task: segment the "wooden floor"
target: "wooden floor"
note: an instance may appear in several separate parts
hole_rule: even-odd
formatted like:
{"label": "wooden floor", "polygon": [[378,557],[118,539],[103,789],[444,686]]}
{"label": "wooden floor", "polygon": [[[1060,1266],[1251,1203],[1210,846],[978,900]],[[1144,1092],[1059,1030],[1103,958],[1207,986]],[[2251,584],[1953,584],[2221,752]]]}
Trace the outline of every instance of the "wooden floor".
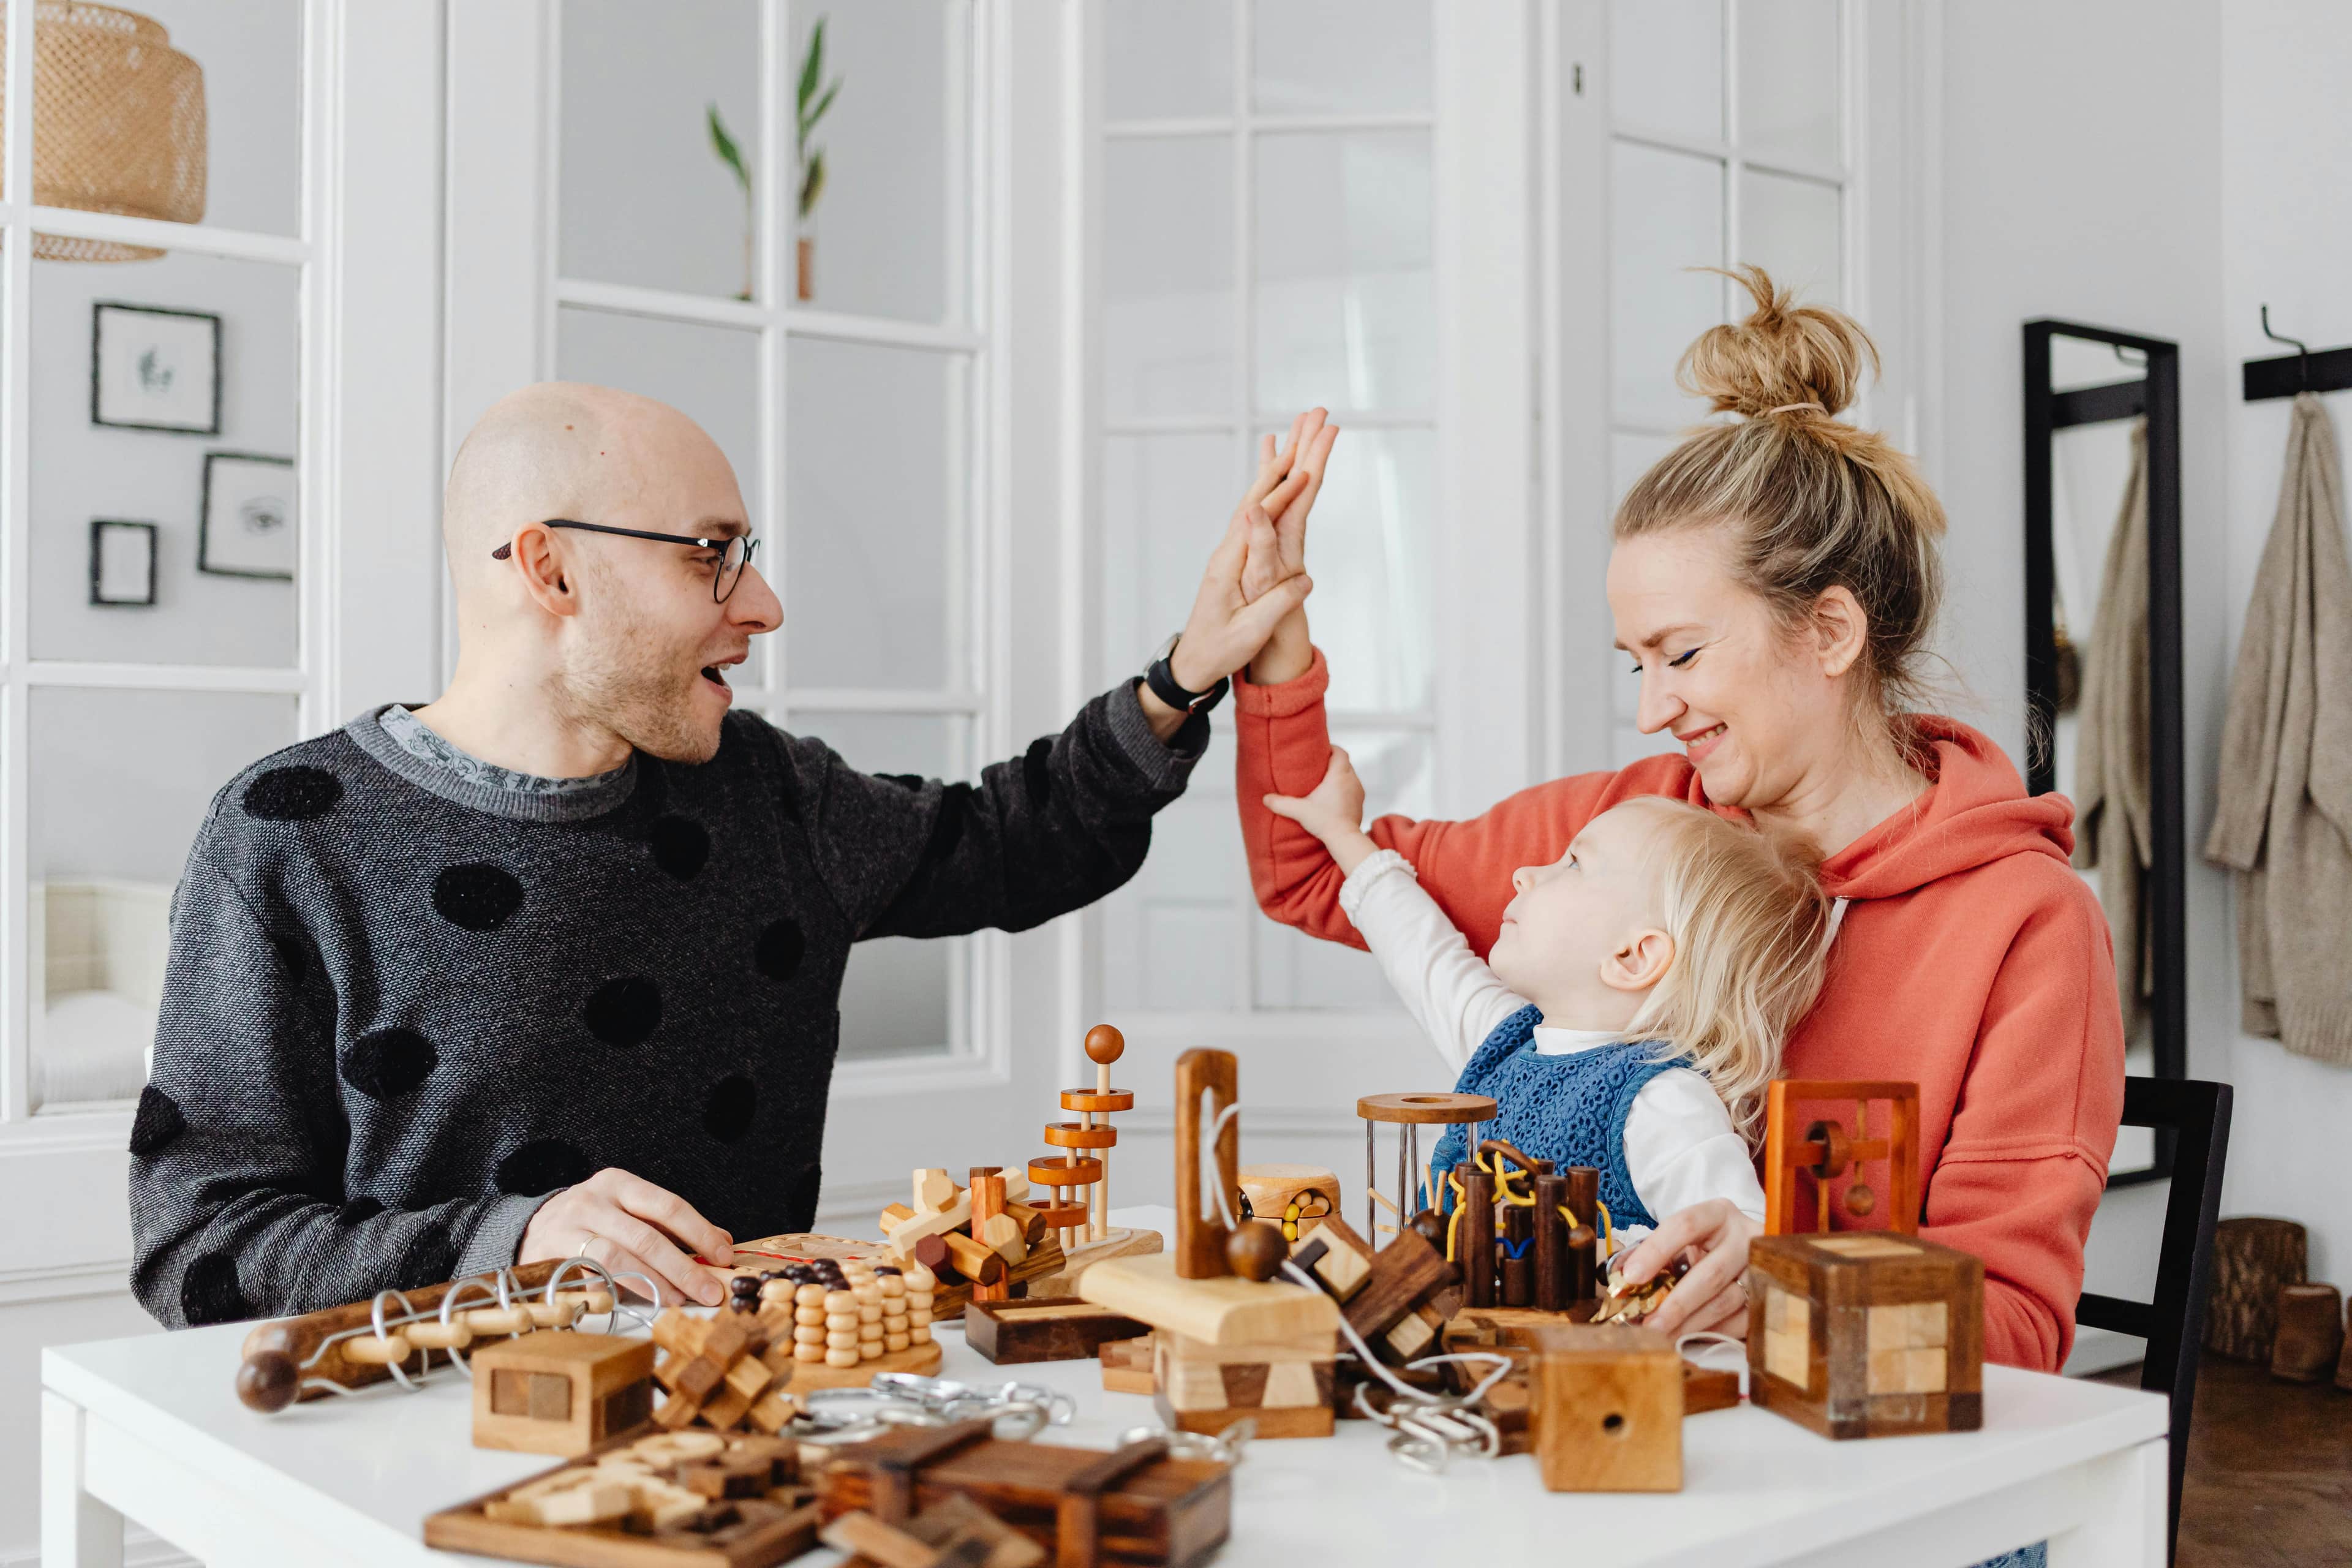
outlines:
{"label": "wooden floor", "polygon": [[[2307,1568],[2352,1563],[2352,1394],[2323,1383],[2305,1385],[2274,1381],[2260,1364],[2224,1360],[2208,1352],[2200,1368],[2179,1539],[2178,1568]],[[2136,1365],[2101,1377],[2136,1387],[2140,1371]]]}

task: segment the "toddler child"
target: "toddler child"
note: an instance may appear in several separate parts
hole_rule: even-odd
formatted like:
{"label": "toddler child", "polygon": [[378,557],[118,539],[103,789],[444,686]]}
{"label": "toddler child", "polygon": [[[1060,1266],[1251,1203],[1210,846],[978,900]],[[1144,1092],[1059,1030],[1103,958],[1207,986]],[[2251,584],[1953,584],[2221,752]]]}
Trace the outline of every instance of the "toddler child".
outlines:
{"label": "toddler child", "polygon": [[[1621,1236],[1706,1198],[1725,1197],[1760,1225],[1765,1201],[1750,1154],[1765,1087],[1777,1073],[1782,1038],[1815,1000],[1835,919],[1811,865],[1792,846],[1669,796],[1634,796],[1591,818],[1556,863],[1515,871],[1513,898],[1487,960],[1481,963],[1397,852],[1380,849],[1360,827],[1364,793],[1345,752],[1335,746],[1326,777],[1306,797],[1265,796],[1267,808],[1298,822],[1321,840],[1346,878],[1339,901],[1425,1035],[1459,1072],[1456,1091],[1492,1096],[1499,1108],[1484,1134],[1507,1140],[1533,1158],[1599,1170],[1601,1199]],[[1440,1142],[1433,1163],[1437,1182],[1467,1156],[1465,1130],[1456,1126]]]}

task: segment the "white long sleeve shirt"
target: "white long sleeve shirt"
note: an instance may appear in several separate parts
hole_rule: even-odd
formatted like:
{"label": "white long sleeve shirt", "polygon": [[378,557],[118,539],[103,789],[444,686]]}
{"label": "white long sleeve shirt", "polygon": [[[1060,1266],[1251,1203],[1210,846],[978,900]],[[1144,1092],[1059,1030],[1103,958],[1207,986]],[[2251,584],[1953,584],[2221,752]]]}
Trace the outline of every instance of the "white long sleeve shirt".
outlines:
{"label": "white long sleeve shirt", "polygon": [[[1387,979],[1438,1053],[1456,1075],[1498,1024],[1530,1003],[1502,982],[1418,884],[1414,868],[1394,850],[1381,850],[1361,862],[1342,885],[1339,903],[1381,963]],[[1747,1145],[1704,1076],[1690,1068],[1674,1068],[1654,1076],[1637,1092],[1622,1134],[1626,1166],[1644,1207],[1661,1218],[1707,1198],[1726,1198],[1759,1226],[1765,1218],[1765,1198]],[[1533,1047],[1541,1054],[1570,1054],[1622,1039],[1616,1032],[1538,1026],[1534,1032]],[[1620,1235],[1644,1233],[1635,1226]]]}

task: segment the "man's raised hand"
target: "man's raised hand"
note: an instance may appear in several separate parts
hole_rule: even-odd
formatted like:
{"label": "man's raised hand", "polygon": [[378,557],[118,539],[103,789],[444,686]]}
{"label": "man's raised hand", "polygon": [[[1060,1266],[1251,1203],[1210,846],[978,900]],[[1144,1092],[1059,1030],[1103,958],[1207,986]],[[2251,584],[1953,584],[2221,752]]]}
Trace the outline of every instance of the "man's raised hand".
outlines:
{"label": "man's raised hand", "polygon": [[1328,423],[1327,411],[1319,407],[1297,415],[1286,440],[1278,447],[1271,432],[1261,437],[1259,470],[1243,506],[1256,503],[1267,512],[1274,530],[1274,549],[1262,552],[1254,546],[1244,566],[1243,594],[1252,604],[1284,579],[1304,571],[1304,533],[1340,427]]}
{"label": "man's raised hand", "polygon": [[731,1237],[676,1194],[623,1170],[608,1167],[582,1183],[556,1194],[541,1205],[525,1230],[517,1262],[585,1255],[614,1273],[641,1272],[678,1296],[707,1305],[722,1304],[727,1291],[720,1275],[693,1259],[697,1252],[725,1267],[733,1264]]}

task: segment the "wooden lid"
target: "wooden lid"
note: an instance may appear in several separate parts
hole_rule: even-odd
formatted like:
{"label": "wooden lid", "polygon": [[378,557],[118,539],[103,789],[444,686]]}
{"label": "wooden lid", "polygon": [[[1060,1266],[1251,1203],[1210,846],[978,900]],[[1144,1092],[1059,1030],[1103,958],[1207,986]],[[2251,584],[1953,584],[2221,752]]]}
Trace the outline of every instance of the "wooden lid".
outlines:
{"label": "wooden lid", "polygon": [[1386,1093],[1359,1099],[1356,1113],[1361,1120],[1396,1124],[1454,1124],[1488,1121],[1495,1118],[1498,1104],[1491,1097],[1450,1092]]}

